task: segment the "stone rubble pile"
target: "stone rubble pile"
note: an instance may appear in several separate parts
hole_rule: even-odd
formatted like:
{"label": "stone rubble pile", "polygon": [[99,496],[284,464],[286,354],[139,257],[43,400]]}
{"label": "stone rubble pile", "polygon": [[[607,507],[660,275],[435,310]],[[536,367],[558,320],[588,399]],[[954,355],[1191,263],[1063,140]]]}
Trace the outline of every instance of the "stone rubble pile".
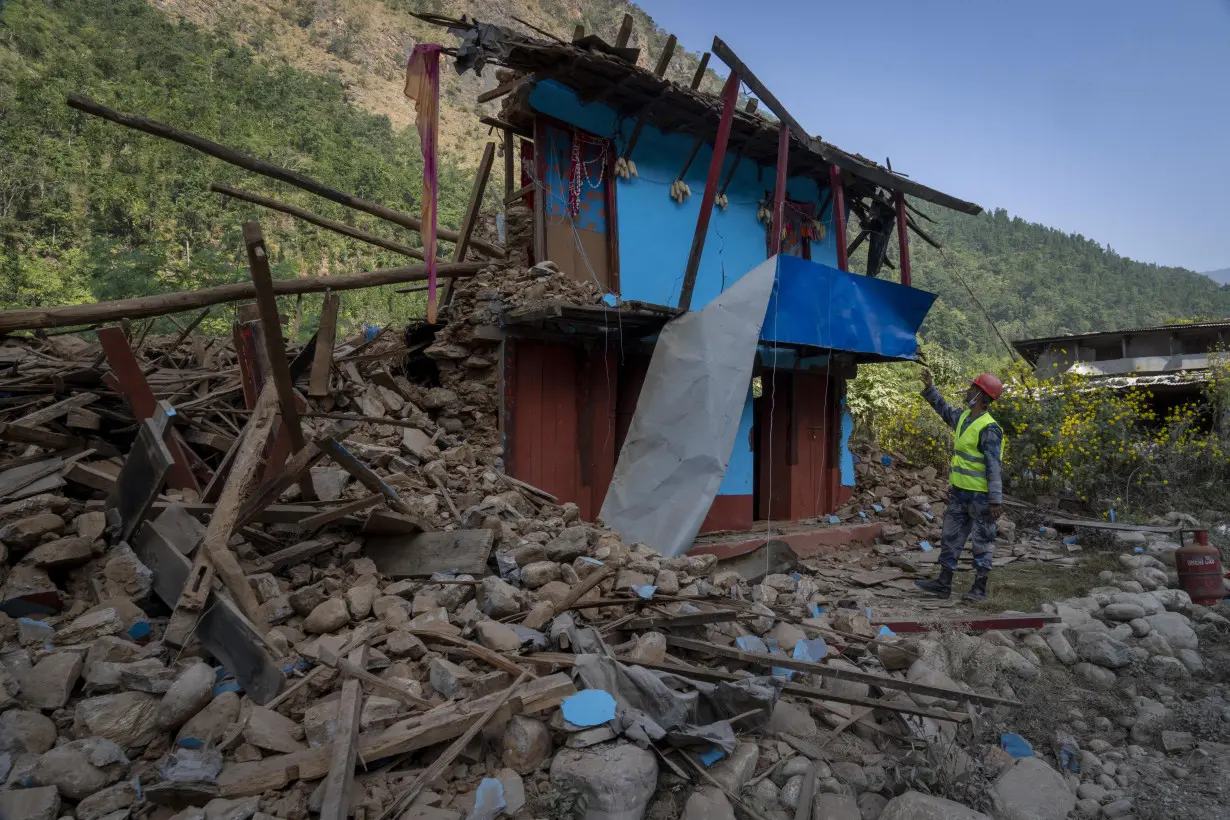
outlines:
{"label": "stone rubble pile", "polygon": [[[543,265],[529,270],[491,270],[456,285],[450,323],[418,348],[385,337],[363,351],[388,356],[347,360],[356,344],[342,346],[329,397],[314,401],[320,411],[375,417],[349,433],[346,446],[409,506],[401,520],[430,533],[490,531],[493,552],[481,571],[390,578],[366,552],[375,519],[354,514],[307,533],[285,521],[253,522],[229,542],[268,625],[260,641],[287,678],[278,697],[257,702],[227,666],[195,640],[178,649],[162,639],[172,612],[158,592],[158,572],[109,531],[107,491],[74,480],[0,505],[0,818],[103,820],[304,820],[328,809],[335,747],[355,742],[359,764],[340,817],[451,820],[469,817],[701,820],[740,817],[788,820],[808,801],[815,820],[936,818],[1018,820],[1133,816],[1141,777],[1188,778],[1194,753],[1217,757],[1224,736],[1196,736],[1177,720],[1200,690],[1224,727],[1230,725],[1226,685],[1211,679],[1203,649],[1226,644],[1224,608],[1196,607],[1175,585],[1171,545],[1151,541],[1081,598],[1057,601],[1045,610],[1059,619],[1039,630],[886,632],[874,623],[901,600],[850,582],[837,558],[794,561],[782,572],[749,574],[704,553],[670,559],[579,518],[577,508],[503,475],[493,334],[504,311],[555,299],[593,305],[602,294]],[[865,560],[917,560],[920,539],[938,544],[944,479],[861,450],[858,495],[838,515],[842,521],[883,521],[883,538]],[[1031,693],[1054,675],[1121,705],[1112,717],[1073,699],[1063,737],[1028,736],[1037,756],[1014,758],[1000,747],[997,730],[1011,731]],[[311,473],[323,504],[340,506],[369,494],[350,473],[326,461]],[[438,379],[413,380],[386,365],[401,356],[431,359]],[[1078,561],[1047,535],[1022,543],[1001,523],[1006,544]],[[149,518],[180,515],[199,499],[168,488]],[[575,693],[600,687],[614,703],[594,719]],[[271,554],[318,541],[305,558],[269,568]],[[338,419],[304,417],[308,437],[326,434]],[[13,459],[37,456],[37,447],[8,445]],[[154,341],[147,357],[183,355]],[[301,499],[293,486],[278,501],[289,507]],[[98,472],[108,463],[102,450],[88,460]],[[345,698],[356,691],[361,705],[352,716]]]}

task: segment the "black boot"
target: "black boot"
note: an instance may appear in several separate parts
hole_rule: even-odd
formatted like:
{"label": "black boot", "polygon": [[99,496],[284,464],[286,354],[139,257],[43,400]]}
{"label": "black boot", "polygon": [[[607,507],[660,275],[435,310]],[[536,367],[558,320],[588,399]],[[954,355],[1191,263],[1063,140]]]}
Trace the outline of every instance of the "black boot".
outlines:
{"label": "black boot", "polygon": [[978,567],[976,570],[976,575],[975,580],[969,592],[962,596],[964,601],[981,601],[986,599],[987,595],[987,584],[989,576],[989,569]]}
{"label": "black boot", "polygon": [[951,589],[954,571],[946,567],[942,567],[939,577],[934,580],[916,580],[915,585],[919,588],[934,595],[939,598],[948,598],[951,593]]}

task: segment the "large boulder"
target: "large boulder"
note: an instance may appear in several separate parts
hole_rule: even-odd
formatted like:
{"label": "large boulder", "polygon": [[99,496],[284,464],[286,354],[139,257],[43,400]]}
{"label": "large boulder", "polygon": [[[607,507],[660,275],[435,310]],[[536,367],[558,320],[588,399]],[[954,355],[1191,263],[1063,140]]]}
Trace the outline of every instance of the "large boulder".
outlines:
{"label": "large boulder", "polygon": [[1074,807],[1077,798],[1069,789],[1063,776],[1037,757],[1020,758],[996,780],[990,790],[995,820],[1065,820]]}
{"label": "large boulder", "polygon": [[734,810],[725,794],[717,787],[705,785],[694,790],[685,804],[682,815],[682,820],[735,820]]}
{"label": "large boulder", "polygon": [[812,820],[861,820],[861,813],[855,798],[845,793],[824,793],[815,795],[812,807]]}
{"label": "large boulder", "polygon": [[1134,657],[1130,649],[1127,645],[1105,633],[1085,632],[1080,635],[1077,644],[1076,651],[1081,658],[1091,663],[1110,669],[1116,669],[1129,665]]}
{"label": "large boulder", "polygon": [[606,744],[585,749],[564,749],[555,757],[550,769],[550,779],[556,789],[573,790],[585,796],[587,807],[583,820],[641,820],[657,785],[658,767],[656,758],[653,753],[632,744]]}
{"label": "large boulder", "polygon": [[889,801],[879,816],[879,820],[991,820],[987,815],[950,800],[914,791],[909,791]]}
{"label": "large boulder", "polygon": [[1144,619],[1149,625],[1153,631],[1164,637],[1171,648],[1175,650],[1184,649],[1194,650],[1198,648],[1198,638],[1187,617],[1177,612],[1165,612],[1148,616]]}

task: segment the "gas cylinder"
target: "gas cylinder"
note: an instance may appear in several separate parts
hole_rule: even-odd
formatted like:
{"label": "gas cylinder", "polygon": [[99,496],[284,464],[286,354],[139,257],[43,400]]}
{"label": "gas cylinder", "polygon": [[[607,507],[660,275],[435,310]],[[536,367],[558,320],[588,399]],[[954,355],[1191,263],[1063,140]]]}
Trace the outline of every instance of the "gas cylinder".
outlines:
{"label": "gas cylinder", "polygon": [[1180,588],[1187,592],[1194,603],[1207,606],[1212,606],[1221,602],[1225,596],[1223,580],[1223,572],[1220,551],[1209,542],[1206,530],[1195,530],[1191,541],[1175,552],[1176,566]]}

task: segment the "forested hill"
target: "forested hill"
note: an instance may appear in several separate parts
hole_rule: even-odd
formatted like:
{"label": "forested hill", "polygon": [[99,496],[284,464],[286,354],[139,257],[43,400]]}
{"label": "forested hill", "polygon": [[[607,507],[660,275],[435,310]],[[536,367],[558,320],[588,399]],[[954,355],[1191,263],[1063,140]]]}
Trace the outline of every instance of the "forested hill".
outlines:
{"label": "forested hill", "polygon": [[[246,276],[239,230],[242,219],[260,217],[280,276],[315,275],[400,264],[406,260],[208,193],[209,182],[224,182],[264,193],[417,246],[418,237],[152,137],[86,117],[63,104],[68,93],[81,92],[105,104],[168,122],[392,207],[413,211],[420,184],[417,139],[399,88],[404,44],[426,34],[406,11],[424,6],[448,15],[466,11],[462,0],[260,0],[198,2],[123,0],[9,0],[0,4],[0,307],[56,304],[195,288]],[[963,276],[1009,338],[1147,324],[1178,318],[1230,315],[1230,290],[1189,271],[1145,265],[1118,257],[1089,240],[1007,218],[1003,211],[975,218],[929,209],[938,223],[927,227],[947,248],[942,255],[913,240],[916,284],[941,294],[924,332],[956,351],[1003,352],[955,273]],[[445,72],[446,159],[441,178],[441,221],[456,228],[469,191],[472,163],[486,131],[476,127],[475,80]],[[640,11],[614,0],[494,0],[488,13],[501,20],[516,15],[566,36],[576,21],[612,40],[624,9],[634,9],[643,54],[659,52],[663,35]],[[421,311],[421,298],[380,289],[349,294],[343,302],[348,322],[401,322]],[[682,55],[672,69],[689,73],[695,55]],[[497,182],[488,192],[495,208]]]}

